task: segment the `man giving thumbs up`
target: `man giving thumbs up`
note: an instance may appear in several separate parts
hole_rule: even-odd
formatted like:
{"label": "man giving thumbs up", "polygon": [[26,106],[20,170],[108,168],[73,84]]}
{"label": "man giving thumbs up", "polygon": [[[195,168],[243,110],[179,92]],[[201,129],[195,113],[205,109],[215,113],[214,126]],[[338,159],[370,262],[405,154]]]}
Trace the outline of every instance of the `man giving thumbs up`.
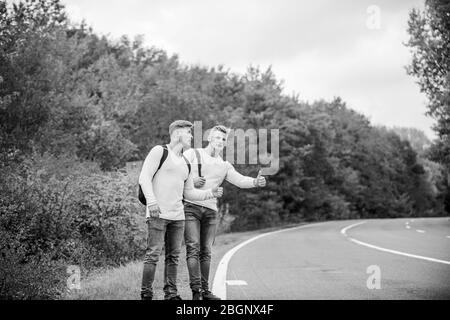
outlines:
{"label": "man giving thumbs up", "polygon": [[264,177],[262,175],[262,170],[259,170],[258,173],[257,177],[255,178],[253,182],[255,187],[264,187],[266,185],[266,181]]}
{"label": "man giving thumbs up", "polygon": [[[185,239],[187,254],[187,263],[189,274],[190,284],[193,294],[193,300],[219,300],[219,298],[209,291],[209,276],[211,256],[211,249],[215,237],[216,227],[218,220],[217,199],[210,199],[198,201],[185,199]],[[236,171],[230,162],[223,160],[220,154],[226,144],[227,136],[227,129],[222,126],[217,126],[212,128],[208,139],[209,143],[208,147],[201,149],[189,149],[184,154],[188,160],[192,163],[192,168],[193,180],[195,188],[202,190],[206,190],[210,188],[214,191],[213,187],[218,186],[225,180],[241,188],[265,187],[266,181],[260,170],[256,178],[244,176]],[[220,192],[217,196],[221,196]]]}

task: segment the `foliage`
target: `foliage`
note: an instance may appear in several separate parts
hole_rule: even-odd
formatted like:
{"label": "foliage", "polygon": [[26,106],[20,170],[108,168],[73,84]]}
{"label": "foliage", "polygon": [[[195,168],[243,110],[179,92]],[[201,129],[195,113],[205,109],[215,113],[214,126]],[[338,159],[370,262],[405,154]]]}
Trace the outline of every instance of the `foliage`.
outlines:
{"label": "foliage", "polygon": [[[233,217],[222,216],[222,220],[230,223],[230,230],[246,230],[304,221],[340,219],[443,215],[446,192],[444,165],[431,161],[446,159],[449,145],[444,130],[440,141],[424,151],[422,136],[418,146],[388,129],[373,126],[366,117],[348,108],[339,97],[330,101],[303,102],[297,97],[283,94],[283,84],[269,67],[265,71],[251,65],[245,74],[234,74],[220,66],[212,68],[182,65],[176,55],[169,56],[162,49],[144,47],[142,36],[131,39],[124,37],[116,41],[101,37],[83,24],[73,25],[66,16],[58,0],[30,0],[9,6],[0,0],[0,250],[0,296],[10,298],[51,298],[59,296],[64,286],[66,265],[80,265],[86,272],[94,268],[120,264],[141,257],[145,246],[145,227],[143,213],[136,198],[136,175],[124,171],[126,162],[143,160],[151,147],[168,141],[168,124],[176,119],[202,121],[203,129],[219,123],[235,129],[280,129],[279,173],[268,177],[267,188],[242,191],[226,183],[220,206]],[[236,169],[244,174],[256,177],[257,165],[236,165]],[[437,104],[433,116],[440,115],[445,108]],[[421,62],[425,54],[417,58]]]}
{"label": "foliage", "polygon": [[[40,156],[34,153],[31,158],[17,165],[4,166],[0,171],[2,179],[0,189],[2,196],[0,204],[0,232],[1,236],[0,253],[7,259],[2,259],[1,296],[20,298],[24,289],[26,298],[49,298],[50,293],[64,285],[61,280],[68,265],[78,265],[83,271],[106,265],[118,265],[135,259],[141,256],[145,247],[145,234],[143,227],[142,208],[139,208],[134,196],[134,181],[130,181],[125,173],[121,172],[102,173],[94,163],[80,163],[69,158],[56,158],[50,155]],[[49,282],[52,276],[59,280],[54,289]],[[36,272],[42,272],[40,277],[29,269],[37,264]],[[28,285],[23,287],[18,282]]]}
{"label": "foliage", "polygon": [[[409,74],[417,78],[422,91],[428,96],[428,114],[438,121],[434,128],[438,135],[439,139],[434,142],[428,153],[428,157],[432,160],[442,164],[447,170],[448,177],[450,177],[450,3],[445,0],[426,0],[424,11],[414,9],[410,14],[408,31],[410,38],[407,44],[411,49],[412,55],[412,61],[407,70]],[[450,213],[450,178],[447,181],[448,184],[445,198],[446,210]]]}

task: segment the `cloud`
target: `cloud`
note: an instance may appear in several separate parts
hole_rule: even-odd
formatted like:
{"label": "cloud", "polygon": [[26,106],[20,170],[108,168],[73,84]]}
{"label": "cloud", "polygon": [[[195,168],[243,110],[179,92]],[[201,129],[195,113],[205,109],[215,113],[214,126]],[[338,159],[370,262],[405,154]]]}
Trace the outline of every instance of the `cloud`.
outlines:
{"label": "cloud", "polygon": [[[353,107],[379,123],[418,127],[432,137],[431,120],[425,117],[425,98],[412,78],[406,74],[404,67],[409,62],[410,54],[402,43],[407,40],[406,29],[409,11],[414,7],[423,7],[423,0],[376,0],[343,1],[323,0],[309,1],[287,0],[235,0],[221,1],[215,0],[170,1],[156,0],[148,1],[64,0],[63,2],[72,6],[71,12],[78,16],[84,16],[96,31],[117,38],[124,34],[132,35],[144,34],[147,44],[160,47],[171,53],[177,53],[184,63],[214,66],[221,64],[233,71],[244,72],[250,64],[265,67],[271,65],[278,78],[285,79],[286,93],[299,92],[301,97],[308,100],[327,98],[339,95]],[[373,4],[379,8],[380,30],[371,30],[366,26],[371,13],[366,10]]]}
{"label": "cloud", "polygon": [[[67,0],[63,2],[81,8],[88,21],[100,31],[117,37],[125,33],[130,34],[147,33],[149,43],[155,38],[163,38],[182,54],[187,61],[198,60],[213,64],[270,59],[289,59],[301,52],[319,49],[337,51],[348,49],[361,37],[366,35],[368,31],[366,26],[367,8],[372,4],[369,0],[351,1],[338,1],[322,0],[310,1],[286,0],[282,1],[270,0],[239,0],[217,1],[205,0],[183,1],[147,1],[129,0],[125,2],[116,0],[112,1],[98,0],[94,1],[78,0]],[[378,1],[383,16],[388,17],[403,7],[398,4],[406,1],[384,1]]]}

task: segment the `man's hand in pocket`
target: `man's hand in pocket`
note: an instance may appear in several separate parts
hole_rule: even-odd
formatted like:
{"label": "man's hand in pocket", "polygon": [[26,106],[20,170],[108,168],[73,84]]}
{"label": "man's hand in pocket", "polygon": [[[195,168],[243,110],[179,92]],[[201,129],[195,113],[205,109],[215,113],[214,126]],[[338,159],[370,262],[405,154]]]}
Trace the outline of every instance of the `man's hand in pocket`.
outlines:
{"label": "man's hand in pocket", "polygon": [[149,209],[150,217],[159,217],[161,213],[159,206],[156,204],[152,204],[154,205],[147,205],[148,211]]}

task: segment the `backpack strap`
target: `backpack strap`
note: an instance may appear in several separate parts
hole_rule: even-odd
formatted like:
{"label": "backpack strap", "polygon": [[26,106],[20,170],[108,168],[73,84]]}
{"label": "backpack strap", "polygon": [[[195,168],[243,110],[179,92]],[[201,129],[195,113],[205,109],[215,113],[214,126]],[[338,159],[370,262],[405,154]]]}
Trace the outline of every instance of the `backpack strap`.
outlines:
{"label": "backpack strap", "polygon": [[162,146],[163,148],[163,154],[160,160],[159,166],[158,167],[153,176],[154,179],[154,177],[161,167],[167,158],[168,156],[168,149],[167,145]]}
{"label": "backpack strap", "polygon": [[[167,145],[164,145],[163,148],[163,152],[159,165],[152,178],[153,179],[156,174],[162,166],[168,156],[168,149]],[[146,200],[145,195],[144,195],[140,184],[139,183],[138,197],[139,201],[144,205],[146,205]]]}
{"label": "backpack strap", "polygon": [[[154,175],[156,175],[156,174],[163,164],[166,159],[167,159],[168,155],[168,146],[166,145],[165,145],[161,147],[163,147],[163,154],[162,156],[157,170],[156,170]],[[188,176],[191,172],[191,165],[190,163],[184,155],[182,154],[183,157],[187,165],[188,169]]]}
{"label": "backpack strap", "polygon": [[195,154],[197,159],[198,167],[198,171],[199,177],[202,177],[201,168],[202,164],[201,166],[201,157],[199,152],[198,149],[194,149]]}
{"label": "backpack strap", "polygon": [[190,175],[191,171],[191,165],[187,158],[183,155],[182,156],[184,159],[187,165],[188,169],[188,176]]}

